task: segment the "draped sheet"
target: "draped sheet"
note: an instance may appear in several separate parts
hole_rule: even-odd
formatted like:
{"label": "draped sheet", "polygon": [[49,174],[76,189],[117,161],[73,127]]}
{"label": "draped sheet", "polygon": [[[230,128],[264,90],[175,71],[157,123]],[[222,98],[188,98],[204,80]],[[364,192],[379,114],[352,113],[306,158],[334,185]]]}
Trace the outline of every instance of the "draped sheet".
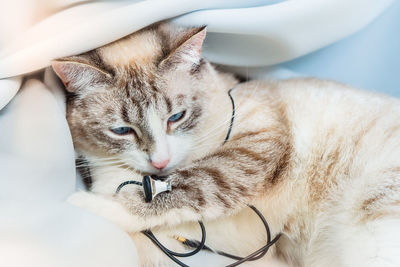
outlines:
{"label": "draped sheet", "polygon": [[[204,0],[200,1],[176,0],[151,0],[145,1],[123,0],[114,1],[42,0],[17,0],[13,1],[2,1],[0,11],[0,207],[0,266],[135,266],[137,259],[134,247],[125,233],[106,221],[65,203],[65,198],[75,191],[74,153],[71,138],[65,118],[64,96],[50,71],[42,71],[53,59],[85,52],[120,38],[157,21],[172,18],[173,22],[184,26],[207,25],[208,33],[203,54],[213,62],[225,65],[238,72],[250,72],[262,76],[268,73],[276,77],[294,75],[275,71],[276,64],[284,64],[338,41],[358,31],[373,21],[391,5],[392,0],[296,0],[288,1],[266,0]],[[192,266],[203,266],[204,259],[194,258]],[[24,77],[38,71],[35,75],[23,84]],[[215,263],[222,259],[212,258]]]}

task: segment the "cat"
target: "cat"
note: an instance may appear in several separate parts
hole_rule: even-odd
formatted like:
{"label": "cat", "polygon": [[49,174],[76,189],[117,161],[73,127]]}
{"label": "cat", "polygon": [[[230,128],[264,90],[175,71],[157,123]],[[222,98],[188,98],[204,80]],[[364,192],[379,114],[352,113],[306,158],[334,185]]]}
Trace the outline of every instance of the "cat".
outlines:
{"label": "cat", "polygon": [[[276,81],[250,81],[240,83],[232,74],[221,71],[201,56],[206,27],[182,28],[164,22],[150,26],[117,41],[86,53],[53,61],[52,66],[69,93],[67,104],[67,118],[77,153],[87,160],[93,181],[89,192],[78,192],[70,197],[69,202],[87,209],[114,222],[132,235],[137,245],[142,266],[162,266],[174,264],[137,232],[149,228],[155,230],[167,247],[176,248],[181,246],[169,235],[178,234],[199,239],[198,219],[204,221],[208,232],[207,246],[244,256],[265,245],[265,235],[262,224],[246,205],[253,204],[265,215],[274,236],[282,232],[281,237],[264,258],[258,261],[264,266],[274,259],[279,259],[292,266],[320,267],[371,266],[400,266],[400,156],[400,100],[386,96],[357,90],[336,82],[305,78]],[[141,186],[126,185],[119,194],[114,193],[119,184],[127,180],[141,180],[144,173],[165,176],[172,185],[172,191],[159,194],[149,203],[145,202]],[[224,143],[232,118],[232,103],[228,93],[229,89],[235,104],[235,114],[229,139]]]}

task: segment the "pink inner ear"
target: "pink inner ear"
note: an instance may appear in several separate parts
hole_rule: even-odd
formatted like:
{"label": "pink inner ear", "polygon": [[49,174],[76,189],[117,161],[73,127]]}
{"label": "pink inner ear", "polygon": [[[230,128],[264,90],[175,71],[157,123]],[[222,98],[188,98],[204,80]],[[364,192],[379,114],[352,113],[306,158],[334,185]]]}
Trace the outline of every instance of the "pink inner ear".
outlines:
{"label": "pink inner ear", "polygon": [[198,62],[201,58],[202,47],[206,34],[206,29],[205,27],[192,36],[179,47],[175,52],[176,56],[181,57],[179,56],[186,55],[190,55],[193,61],[198,63]]}
{"label": "pink inner ear", "polygon": [[71,90],[68,90],[69,82],[67,76],[67,72],[66,74],[68,68],[65,68],[65,63],[57,62],[58,61],[53,61],[52,63],[52,67],[55,72],[61,80],[63,83],[65,87],[69,92]]}
{"label": "pink inner ear", "polygon": [[206,27],[199,32],[193,36],[194,38],[193,42],[195,47],[196,48],[199,55],[200,55],[202,51],[202,47],[206,34]]}

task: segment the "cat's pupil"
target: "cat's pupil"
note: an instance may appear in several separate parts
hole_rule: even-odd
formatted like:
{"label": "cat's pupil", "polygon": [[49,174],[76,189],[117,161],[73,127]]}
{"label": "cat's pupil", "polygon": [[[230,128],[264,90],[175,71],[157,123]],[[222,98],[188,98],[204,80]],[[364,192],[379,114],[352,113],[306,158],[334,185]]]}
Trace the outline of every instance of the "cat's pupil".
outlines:
{"label": "cat's pupil", "polygon": [[116,134],[120,135],[124,135],[129,134],[133,132],[133,129],[129,127],[119,127],[115,128],[112,128],[111,131]]}
{"label": "cat's pupil", "polygon": [[182,111],[180,112],[175,114],[170,117],[169,116],[168,122],[175,122],[181,119],[183,116],[185,112],[186,111]]}

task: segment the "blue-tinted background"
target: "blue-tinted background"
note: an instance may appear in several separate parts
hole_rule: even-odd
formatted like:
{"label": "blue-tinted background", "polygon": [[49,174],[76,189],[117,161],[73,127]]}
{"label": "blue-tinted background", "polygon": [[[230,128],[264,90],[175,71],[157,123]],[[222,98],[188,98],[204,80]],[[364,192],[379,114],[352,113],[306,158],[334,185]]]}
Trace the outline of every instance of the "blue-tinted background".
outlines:
{"label": "blue-tinted background", "polygon": [[337,80],[351,85],[360,88],[387,93],[395,96],[400,97],[400,1],[396,1],[393,5],[386,10],[383,14],[362,30],[355,34],[336,43],[305,56],[280,65],[294,72],[312,76]]}

